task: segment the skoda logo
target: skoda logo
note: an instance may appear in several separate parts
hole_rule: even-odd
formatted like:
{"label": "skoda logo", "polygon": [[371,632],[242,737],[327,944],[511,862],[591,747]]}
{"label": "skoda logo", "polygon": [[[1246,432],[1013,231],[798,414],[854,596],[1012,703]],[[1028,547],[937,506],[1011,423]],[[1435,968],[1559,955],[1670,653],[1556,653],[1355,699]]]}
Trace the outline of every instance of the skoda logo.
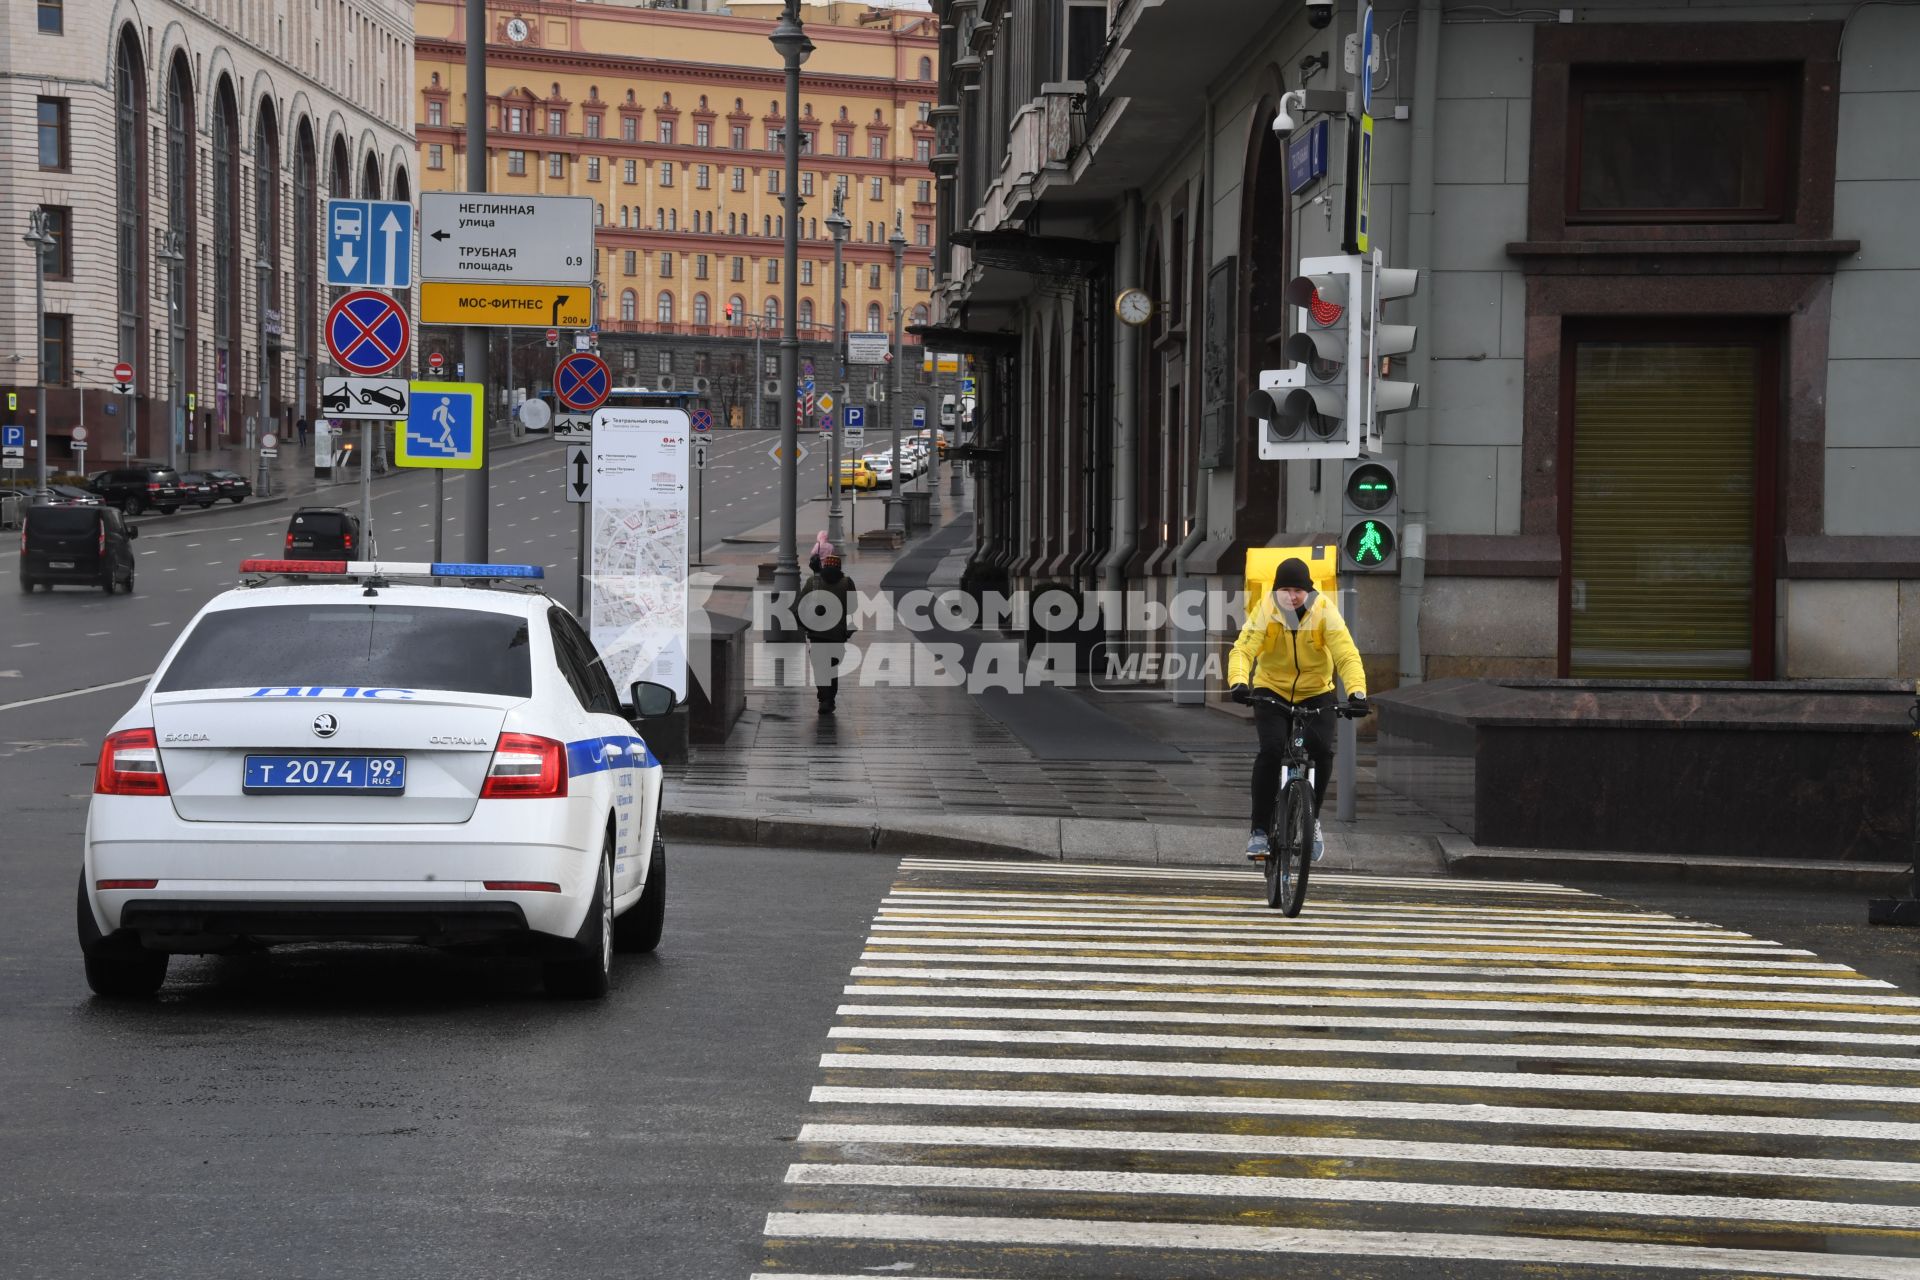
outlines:
{"label": "skoda logo", "polygon": [[312,730],[319,738],[330,738],[336,734],[338,727],[337,717],[330,713],[322,713],[314,718],[312,722]]}

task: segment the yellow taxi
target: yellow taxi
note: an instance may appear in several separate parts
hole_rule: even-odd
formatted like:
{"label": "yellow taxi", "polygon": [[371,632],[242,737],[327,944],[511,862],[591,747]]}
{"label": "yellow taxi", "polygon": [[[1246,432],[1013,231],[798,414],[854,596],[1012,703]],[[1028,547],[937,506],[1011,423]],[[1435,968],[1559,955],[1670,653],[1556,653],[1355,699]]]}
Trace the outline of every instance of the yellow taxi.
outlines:
{"label": "yellow taxi", "polygon": [[846,460],[841,463],[840,484],[841,489],[871,490],[878,486],[878,476],[863,460]]}

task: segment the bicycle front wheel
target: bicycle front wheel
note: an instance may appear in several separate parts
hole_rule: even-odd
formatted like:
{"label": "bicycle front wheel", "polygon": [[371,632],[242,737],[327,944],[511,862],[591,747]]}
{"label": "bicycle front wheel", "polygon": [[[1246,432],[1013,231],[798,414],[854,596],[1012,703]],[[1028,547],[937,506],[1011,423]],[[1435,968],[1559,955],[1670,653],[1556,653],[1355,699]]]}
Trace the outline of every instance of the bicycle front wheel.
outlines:
{"label": "bicycle front wheel", "polygon": [[1297,917],[1304,903],[1312,849],[1314,814],[1311,788],[1303,778],[1293,778],[1282,788],[1269,829],[1272,833],[1270,850],[1265,866],[1267,904],[1289,917]]}

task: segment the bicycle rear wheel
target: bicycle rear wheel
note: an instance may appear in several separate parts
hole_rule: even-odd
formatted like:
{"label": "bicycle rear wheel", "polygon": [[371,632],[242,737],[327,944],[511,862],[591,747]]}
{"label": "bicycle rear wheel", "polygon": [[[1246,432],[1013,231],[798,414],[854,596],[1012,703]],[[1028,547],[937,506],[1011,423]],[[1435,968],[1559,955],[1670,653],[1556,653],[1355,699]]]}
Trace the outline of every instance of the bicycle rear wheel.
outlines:
{"label": "bicycle rear wheel", "polygon": [[1267,904],[1289,917],[1297,917],[1304,903],[1311,857],[1313,833],[1313,805],[1311,789],[1304,779],[1294,777],[1284,786],[1276,803],[1270,829],[1270,851],[1264,867]]}

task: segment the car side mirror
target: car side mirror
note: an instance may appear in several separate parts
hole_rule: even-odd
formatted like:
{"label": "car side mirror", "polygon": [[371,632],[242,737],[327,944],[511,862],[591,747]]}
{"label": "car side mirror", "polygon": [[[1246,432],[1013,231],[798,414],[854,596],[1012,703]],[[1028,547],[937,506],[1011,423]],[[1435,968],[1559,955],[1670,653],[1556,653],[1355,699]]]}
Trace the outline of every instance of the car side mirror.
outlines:
{"label": "car side mirror", "polygon": [[125,529],[126,536],[131,539],[139,537],[139,526],[128,524]]}
{"label": "car side mirror", "polygon": [[630,706],[635,720],[645,720],[667,715],[674,709],[677,701],[674,691],[670,687],[647,681],[635,681],[630,687]]}

